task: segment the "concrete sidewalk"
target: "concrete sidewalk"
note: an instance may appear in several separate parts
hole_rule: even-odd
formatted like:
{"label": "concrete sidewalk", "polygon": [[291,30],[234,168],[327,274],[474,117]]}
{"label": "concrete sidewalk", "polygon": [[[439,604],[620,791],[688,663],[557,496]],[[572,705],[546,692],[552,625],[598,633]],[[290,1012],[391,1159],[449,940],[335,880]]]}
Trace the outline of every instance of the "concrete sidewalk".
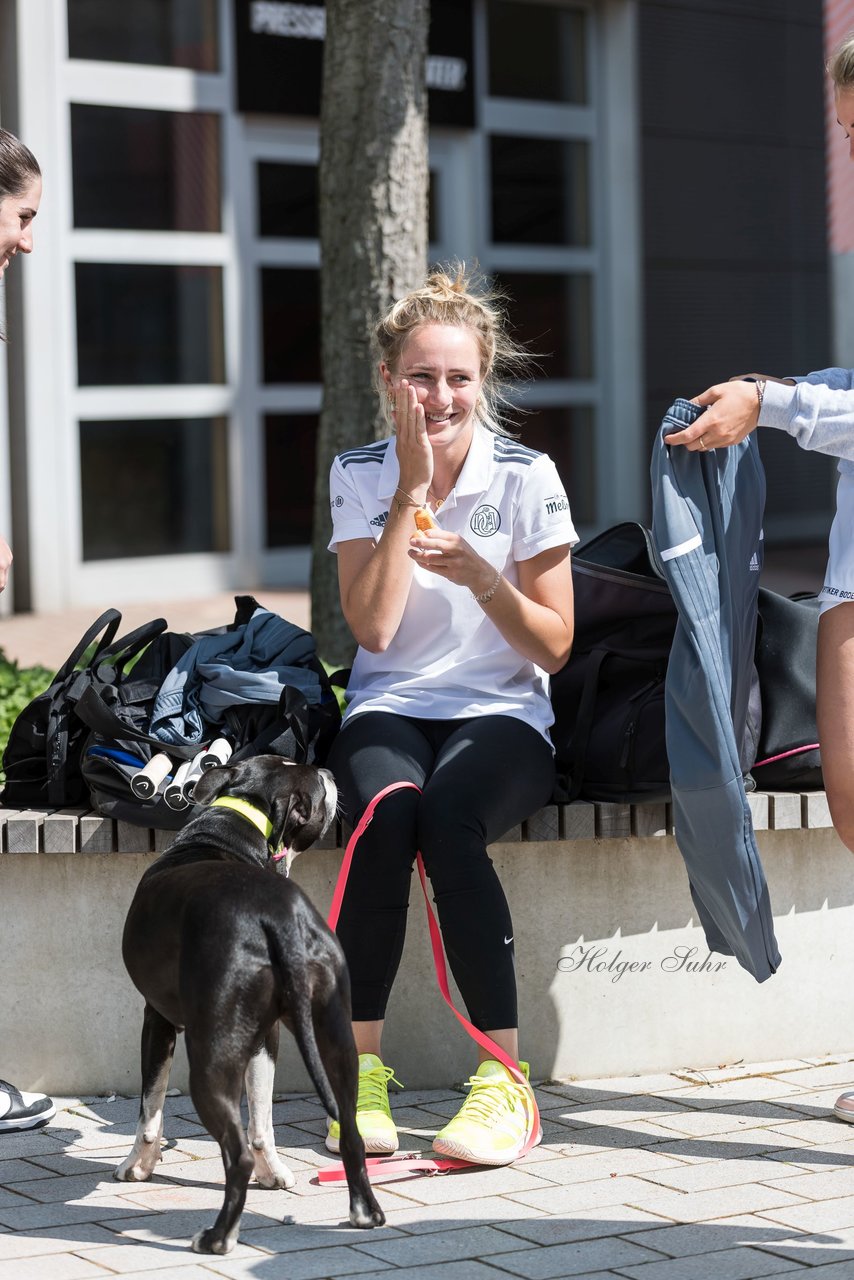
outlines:
{"label": "concrete sidewalk", "polygon": [[[377,1190],[389,1224],[370,1233],[346,1226],[347,1191],[316,1183],[315,1169],[331,1159],[321,1146],[325,1120],[315,1096],[294,1096],[275,1105],[277,1141],[298,1179],[293,1192],[250,1189],[239,1243],[227,1259],[196,1256],[188,1248],[193,1233],[213,1221],[223,1196],[221,1159],[185,1096],[168,1099],[164,1162],[148,1184],[118,1184],[111,1174],[131,1146],[138,1101],[123,1098],[66,1100],[52,1125],[41,1131],[0,1137],[0,1280],[72,1280],[137,1273],[149,1280],[192,1280],[213,1276],[303,1280],[355,1275],[403,1280],[473,1280],[632,1277],[642,1280],[738,1280],[808,1271],[823,1280],[850,1280],[854,1272],[854,1127],[835,1121],[829,1111],[840,1088],[854,1087],[854,1056],[617,1079],[545,1084],[538,1089],[545,1141],[516,1166],[432,1177],[412,1176],[384,1184]],[[398,1094],[393,1104],[407,1149],[417,1148],[460,1104],[459,1092],[449,1090]]]}

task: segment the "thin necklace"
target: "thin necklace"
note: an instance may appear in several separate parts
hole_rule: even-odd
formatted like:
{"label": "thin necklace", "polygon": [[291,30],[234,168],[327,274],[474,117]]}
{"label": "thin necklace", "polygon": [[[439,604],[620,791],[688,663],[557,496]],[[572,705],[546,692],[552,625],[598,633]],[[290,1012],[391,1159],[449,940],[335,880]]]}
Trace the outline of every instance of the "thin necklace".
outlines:
{"label": "thin necklace", "polygon": [[428,487],[428,495],[432,496],[436,506],[437,511],[442,506],[445,499],[441,498],[436,495],[432,489],[432,487]]}

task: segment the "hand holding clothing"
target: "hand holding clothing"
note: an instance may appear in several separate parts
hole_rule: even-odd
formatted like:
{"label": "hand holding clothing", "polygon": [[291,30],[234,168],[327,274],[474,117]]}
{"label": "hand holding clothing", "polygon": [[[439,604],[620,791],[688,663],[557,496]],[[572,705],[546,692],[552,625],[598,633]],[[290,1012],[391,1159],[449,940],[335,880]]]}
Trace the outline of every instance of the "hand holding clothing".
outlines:
{"label": "hand holding clothing", "polygon": [[760,405],[756,382],[737,381],[717,384],[692,399],[692,403],[702,406],[711,406],[693,424],[666,438],[666,445],[683,445],[691,451],[702,451],[739,444],[758,426]]}

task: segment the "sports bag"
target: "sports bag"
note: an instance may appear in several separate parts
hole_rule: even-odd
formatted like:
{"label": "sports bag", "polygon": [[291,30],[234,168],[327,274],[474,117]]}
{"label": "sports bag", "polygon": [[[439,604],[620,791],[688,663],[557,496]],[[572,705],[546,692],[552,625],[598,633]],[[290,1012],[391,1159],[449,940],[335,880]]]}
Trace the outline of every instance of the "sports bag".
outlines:
{"label": "sports bag", "polygon": [[798,595],[788,598],[765,588],[759,588],[759,615],[755,659],[759,680],[763,712],[757,759],[751,770],[758,786],[765,790],[810,790],[823,788],[823,781],[816,723],[816,649],[820,601],[813,595]]}
{"label": "sports bag", "polygon": [[[78,715],[92,730],[85,746],[81,767],[95,808],[103,815],[142,826],[178,830],[194,815],[192,805],[176,810],[167,804],[161,787],[150,799],[140,799],[131,788],[131,779],[155,754],[166,754],[175,768],[192,759],[216,737],[224,737],[231,747],[234,762],[257,753],[278,753],[298,763],[323,764],[340,723],[340,710],[327,676],[317,658],[310,635],[297,629],[306,642],[300,665],[317,676],[318,699],[310,699],[298,688],[285,684],[277,702],[248,702],[227,709],[217,727],[211,725],[204,741],[167,742],[151,733],[151,714],[161,687],[177,662],[196,641],[245,626],[259,606],[252,596],[236,597],[236,614],[232,625],[181,638],[183,644],[167,663],[162,638],[150,647],[124,680],[111,684],[92,684],[79,700]],[[173,780],[171,771],[164,785]]]}
{"label": "sports bag", "polygon": [[558,772],[555,799],[636,802],[669,798],[670,786],[664,727],[664,680],[677,617],[676,606],[656,562],[650,531],[637,523],[625,521],[592,538],[573,553],[572,568],[575,605],[575,636],[571,656],[563,669],[551,678],[551,698],[556,721],[551,730]]}
{"label": "sports bag", "polygon": [[92,683],[113,683],[120,679],[125,666],[166,629],[166,620],[158,619],[115,641],[122,616],[116,609],[108,609],[86,631],[56,674],[47,690],[32,701],[22,710],[12,727],[3,755],[6,781],[1,800],[6,807],[34,808],[74,806],[88,803],[88,789],[81,772],[81,755],[89,729],[76,713],[80,698]]}

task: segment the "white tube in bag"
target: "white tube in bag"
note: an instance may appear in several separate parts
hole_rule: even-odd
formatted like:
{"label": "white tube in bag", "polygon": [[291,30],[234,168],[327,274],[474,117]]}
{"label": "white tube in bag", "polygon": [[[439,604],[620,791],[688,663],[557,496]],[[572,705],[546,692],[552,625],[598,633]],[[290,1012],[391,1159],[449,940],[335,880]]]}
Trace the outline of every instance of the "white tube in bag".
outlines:
{"label": "white tube in bag", "polygon": [[158,753],[151,758],[144,768],[131,777],[130,786],[135,796],[140,799],[150,799],[155,795],[173,768],[171,761],[166,753]]}

